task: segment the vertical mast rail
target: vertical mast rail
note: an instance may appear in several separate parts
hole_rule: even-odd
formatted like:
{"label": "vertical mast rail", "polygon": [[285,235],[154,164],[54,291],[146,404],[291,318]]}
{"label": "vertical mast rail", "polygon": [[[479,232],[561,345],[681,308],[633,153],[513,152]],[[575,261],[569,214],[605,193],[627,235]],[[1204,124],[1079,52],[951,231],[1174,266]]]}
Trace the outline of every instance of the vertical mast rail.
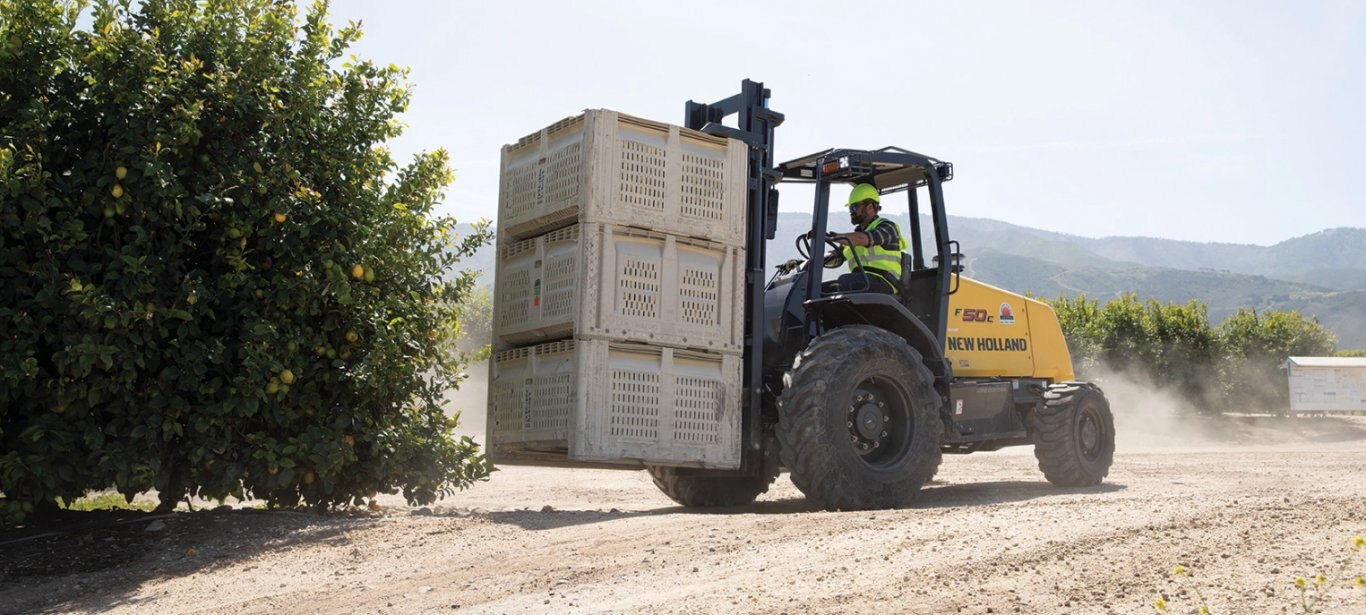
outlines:
{"label": "vertical mast rail", "polygon": [[[741,93],[711,104],[688,101],[685,110],[685,127],[711,134],[739,139],[748,145],[746,236],[746,314],[744,346],[744,401],[742,408],[743,445],[746,451],[757,452],[763,447],[761,418],[763,383],[762,337],[760,328],[763,321],[765,273],[764,268],[766,240],[774,238],[779,194],[774,186],[782,177],[774,167],[774,129],[784,121],[784,115],[767,108],[771,92],[760,83],[746,79],[742,82]],[[745,454],[741,469],[757,473],[761,461],[757,455]],[[722,125],[724,117],[737,114],[737,128]]]}

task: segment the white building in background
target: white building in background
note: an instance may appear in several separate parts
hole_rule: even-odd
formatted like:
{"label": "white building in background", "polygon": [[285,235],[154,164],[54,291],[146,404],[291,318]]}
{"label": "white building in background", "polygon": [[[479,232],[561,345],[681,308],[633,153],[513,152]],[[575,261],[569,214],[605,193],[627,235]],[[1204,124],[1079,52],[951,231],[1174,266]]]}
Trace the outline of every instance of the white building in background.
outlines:
{"label": "white building in background", "polygon": [[1291,413],[1352,412],[1366,412],[1366,358],[1324,357],[1290,357],[1285,365],[1288,374],[1290,409]]}

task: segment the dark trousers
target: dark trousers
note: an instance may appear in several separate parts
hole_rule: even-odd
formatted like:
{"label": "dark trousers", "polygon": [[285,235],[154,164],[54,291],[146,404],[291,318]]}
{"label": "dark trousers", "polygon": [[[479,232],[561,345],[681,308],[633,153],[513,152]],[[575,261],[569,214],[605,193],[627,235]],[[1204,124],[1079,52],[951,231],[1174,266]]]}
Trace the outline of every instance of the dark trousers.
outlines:
{"label": "dark trousers", "polygon": [[826,282],[822,285],[823,291],[828,292],[856,293],[871,292],[896,295],[896,289],[885,277],[876,273],[859,271],[840,275],[837,280]]}

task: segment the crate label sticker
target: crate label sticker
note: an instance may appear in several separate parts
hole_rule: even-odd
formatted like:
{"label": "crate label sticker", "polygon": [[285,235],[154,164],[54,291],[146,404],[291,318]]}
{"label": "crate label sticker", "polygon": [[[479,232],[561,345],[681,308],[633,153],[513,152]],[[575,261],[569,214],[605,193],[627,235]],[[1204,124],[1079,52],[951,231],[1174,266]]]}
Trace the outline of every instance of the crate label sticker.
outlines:
{"label": "crate label sticker", "polygon": [[527,380],[527,389],[523,392],[522,423],[523,430],[529,430],[532,425],[532,393],[530,389],[531,381]]}
{"label": "crate label sticker", "polygon": [[959,399],[960,400],[956,400],[955,407],[955,415],[959,415],[963,414],[963,400]]}
{"label": "crate label sticker", "polygon": [[533,291],[533,307],[539,307],[540,303],[542,282],[540,278],[534,280]]}
{"label": "crate label sticker", "polygon": [[543,208],[545,204],[545,194],[546,170],[543,166],[538,168],[535,197],[535,207],[539,209]]}

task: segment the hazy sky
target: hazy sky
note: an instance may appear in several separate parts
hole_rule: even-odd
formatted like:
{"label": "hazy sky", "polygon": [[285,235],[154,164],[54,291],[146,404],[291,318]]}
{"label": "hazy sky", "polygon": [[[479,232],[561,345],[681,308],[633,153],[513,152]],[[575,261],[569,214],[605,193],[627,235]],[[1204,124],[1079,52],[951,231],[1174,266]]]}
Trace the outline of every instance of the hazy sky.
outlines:
{"label": "hazy sky", "polygon": [[[831,147],[902,146],[955,163],[956,177],[945,189],[950,214],[988,218],[1085,236],[1136,235],[1265,245],[1332,226],[1366,226],[1366,92],[1366,0],[1307,2],[894,2],[577,2],[338,0],[332,6],[334,21],[361,20],[366,34],[355,50],[379,62],[411,66],[416,92],[396,154],[446,146],[458,172],[444,209],[465,221],[496,215],[499,148],[584,108],[609,108],[661,121],[681,124],[685,100],[715,101],[737,92],[743,77],[764,82],[773,92],[771,106],[788,117],[775,136],[779,161]],[[807,194],[786,190],[782,209],[810,211]]]}

